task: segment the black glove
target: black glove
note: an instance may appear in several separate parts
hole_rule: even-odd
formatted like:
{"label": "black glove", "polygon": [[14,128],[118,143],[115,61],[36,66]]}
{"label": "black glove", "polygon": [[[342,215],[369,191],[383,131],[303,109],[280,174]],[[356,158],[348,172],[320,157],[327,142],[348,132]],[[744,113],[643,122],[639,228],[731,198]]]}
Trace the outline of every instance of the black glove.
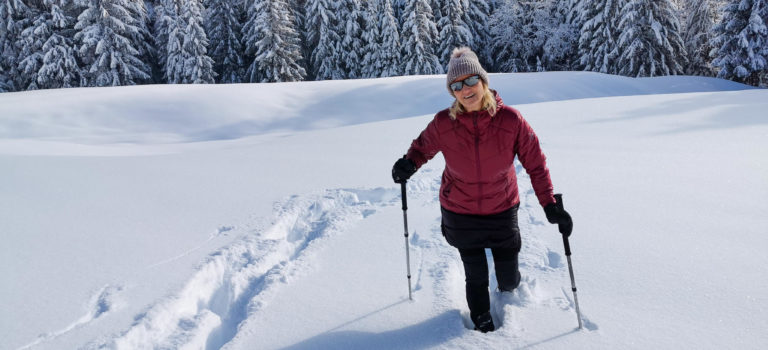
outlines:
{"label": "black glove", "polygon": [[397,160],[392,169],[392,176],[395,183],[403,183],[407,181],[416,171],[416,165],[411,160],[406,158],[406,156],[404,156]]}
{"label": "black glove", "polygon": [[564,234],[567,237],[571,235],[573,227],[572,217],[566,212],[562,204],[560,197],[556,195],[556,200],[559,200],[555,203],[551,203],[545,206],[544,209],[547,219],[551,224],[558,224],[560,233]]}

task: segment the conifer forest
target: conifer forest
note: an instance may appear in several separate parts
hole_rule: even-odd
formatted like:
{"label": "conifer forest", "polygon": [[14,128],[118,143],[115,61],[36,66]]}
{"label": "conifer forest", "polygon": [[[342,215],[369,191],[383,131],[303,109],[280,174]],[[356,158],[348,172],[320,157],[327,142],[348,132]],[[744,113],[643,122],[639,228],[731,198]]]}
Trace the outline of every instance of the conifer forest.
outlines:
{"label": "conifer forest", "polygon": [[673,75],[693,75],[717,77],[768,88],[768,0],[0,0],[0,92],[76,87],[119,86],[146,84],[246,83],[369,78],[409,75],[443,74],[453,48],[465,45],[473,49],[489,72],[528,72],[582,70],[633,77]]}

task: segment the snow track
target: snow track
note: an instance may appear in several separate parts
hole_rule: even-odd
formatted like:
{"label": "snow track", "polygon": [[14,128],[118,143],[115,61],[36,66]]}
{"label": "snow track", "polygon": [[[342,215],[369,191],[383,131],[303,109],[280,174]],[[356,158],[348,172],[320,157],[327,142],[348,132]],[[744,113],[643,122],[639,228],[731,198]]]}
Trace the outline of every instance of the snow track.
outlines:
{"label": "snow track", "polygon": [[[246,321],[267,317],[259,314],[281,290],[295,281],[314,273],[316,259],[328,253],[329,246],[322,243],[333,238],[350,241],[348,234],[368,236],[372,239],[381,232],[355,226],[382,213],[390,224],[400,210],[399,190],[395,188],[380,189],[336,189],[303,196],[296,195],[274,205],[274,218],[270,224],[251,229],[225,226],[218,231],[243,236],[240,240],[208,257],[179,292],[158,302],[136,317],[134,326],[112,340],[91,343],[87,348],[144,349],[220,349],[237,337]],[[441,234],[438,197],[440,178],[438,171],[425,169],[408,184],[411,253],[415,302],[436,315],[460,312],[463,318],[443,325],[451,336],[441,345],[464,347],[468,338],[455,336],[472,330],[465,301],[462,264],[457,251],[446,243]],[[537,235],[551,235],[541,218],[535,196],[529,185],[527,176],[518,167],[523,204],[519,210],[520,225],[524,243],[520,257],[520,265],[523,279],[519,288],[512,293],[497,293],[495,274],[491,274],[492,312],[499,330],[489,337],[501,336],[527,339],[528,325],[540,312],[559,313],[564,325],[576,322],[572,302],[567,292],[567,267],[563,256]],[[334,332],[392,308],[407,308],[400,300],[389,304],[378,311],[331,328],[323,334]],[[333,347],[342,344],[323,338],[309,343],[316,345],[320,343]],[[373,254],[376,247],[364,247],[356,243],[346,243],[366,254],[366,248]],[[355,264],[359,257],[346,257],[346,264]],[[598,329],[594,323],[586,321],[588,329]],[[328,280],[340,277],[328,276],[321,279]],[[386,346],[400,346],[389,341]],[[257,322],[247,328],[258,327]],[[565,326],[569,332],[575,328]]]}
{"label": "snow track", "polygon": [[240,323],[258,311],[282,287],[296,274],[307,273],[311,268],[307,261],[314,252],[315,243],[344,231],[349,224],[362,219],[375,211],[369,200],[382,201],[395,197],[396,191],[375,189],[371,190],[330,190],[304,197],[294,196],[276,205],[274,222],[266,229],[257,229],[250,232],[237,232],[237,228],[226,227],[226,231],[244,235],[243,239],[211,255],[186,284],[179,293],[150,307],[148,311],[137,317],[134,325],[124,334],[106,343],[92,344],[88,347],[126,349],[147,349],[170,348],[197,349],[218,349],[229,341],[237,334]]}

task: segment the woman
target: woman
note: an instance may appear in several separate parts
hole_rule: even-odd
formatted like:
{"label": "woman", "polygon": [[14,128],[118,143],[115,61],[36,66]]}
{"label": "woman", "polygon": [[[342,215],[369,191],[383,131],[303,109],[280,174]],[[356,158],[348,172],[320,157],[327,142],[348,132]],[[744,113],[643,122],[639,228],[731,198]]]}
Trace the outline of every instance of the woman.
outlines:
{"label": "woman", "polygon": [[544,208],[548,221],[572,227],[571,217],[560,207],[556,206],[548,168],[537,138],[530,126],[516,109],[505,105],[496,92],[488,88],[488,74],[481,66],[475,53],[467,47],[454,49],[448,66],[447,88],[455,100],[450,108],[439,112],[412,144],[406,155],[395,163],[392,170],[393,179],[399,183],[406,181],[419,168],[439,152],[443,153],[446,164],[442,177],[440,196],[443,234],[447,242],[458,249],[463,263],[466,280],[466,297],[475,329],[485,333],[496,329],[490,314],[489,279],[485,248],[491,249],[500,292],[511,292],[519,285],[518,254],[521,247],[521,239],[517,222],[519,200],[514,163],[516,155],[529,175],[539,202]]}

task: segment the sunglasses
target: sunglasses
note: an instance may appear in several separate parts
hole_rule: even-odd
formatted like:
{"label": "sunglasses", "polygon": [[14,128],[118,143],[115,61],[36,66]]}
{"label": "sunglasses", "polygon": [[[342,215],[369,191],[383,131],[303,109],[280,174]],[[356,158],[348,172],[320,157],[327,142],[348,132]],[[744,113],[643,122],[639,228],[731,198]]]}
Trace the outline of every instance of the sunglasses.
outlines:
{"label": "sunglasses", "polygon": [[480,80],[480,79],[479,75],[475,75],[467,78],[461,81],[454,82],[449,85],[452,90],[457,92],[461,90],[462,90],[464,85],[469,86],[475,86]]}

